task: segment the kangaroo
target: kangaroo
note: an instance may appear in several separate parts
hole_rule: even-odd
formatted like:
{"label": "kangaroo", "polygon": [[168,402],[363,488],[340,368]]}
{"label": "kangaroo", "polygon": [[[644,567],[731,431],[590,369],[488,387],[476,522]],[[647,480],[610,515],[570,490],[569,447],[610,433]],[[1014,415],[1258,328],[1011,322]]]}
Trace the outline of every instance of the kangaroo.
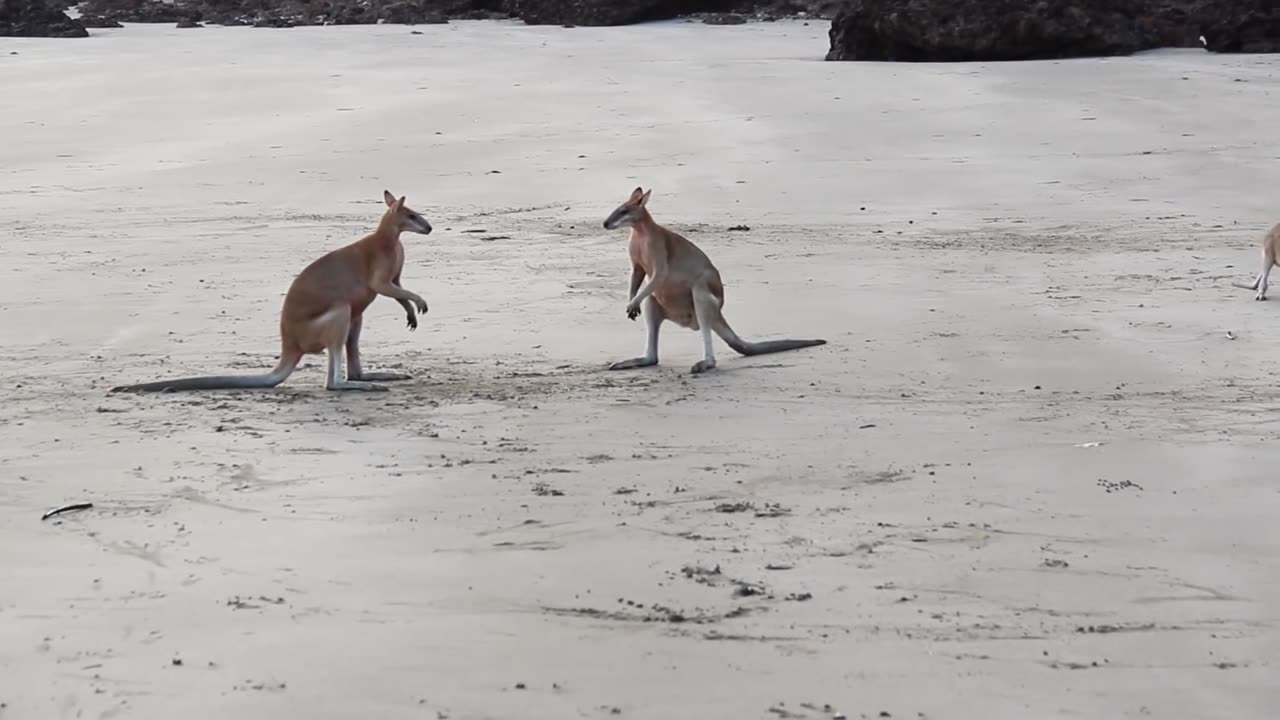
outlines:
{"label": "kangaroo", "polygon": [[[363,313],[379,294],[393,298],[405,309],[409,330],[416,330],[418,323],[414,308],[424,315],[429,310],[424,298],[400,286],[405,251],[399,237],[404,231],[427,235],[433,228],[421,215],[405,206],[405,196],[398,199],[384,190],[385,211],[375,231],[357,241],[330,252],[310,263],[293,280],[284,299],[280,320],[281,351],[277,366],[267,374],[188,377],[115,387],[110,392],[178,391],[187,390],[272,388],[287,380],[305,354],[328,353],[327,391],[386,391],[373,381],[410,380],[409,374],[365,372],[361,364],[359,344]],[[340,374],[344,347],[346,352],[346,379]]]}
{"label": "kangaroo", "polygon": [[[660,327],[665,319],[683,327],[701,331],[705,358],[692,366],[691,373],[700,374],[716,367],[712,332],[718,335],[734,350],[743,356],[754,356],[826,344],[824,339],[793,340],[789,339],[755,342],[744,341],[731,328],[721,312],[724,304],[724,289],[719,272],[705,253],[683,236],[658,224],[646,209],[652,190],[644,191],[637,186],[626,201],[616,208],[603,222],[605,230],[630,227],[629,251],[632,267],[626,316],[633,321],[640,315],[643,304],[647,328],[647,342],[645,356],[617,362],[609,366],[610,371],[658,365],[658,338]],[[649,281],[641,287],[646,275]]]}
{"label": "kangaroo", "polygon": [[1276,224],[1262,239],[1262,268],[1252,284],[1232,283],[1234,286],[1258,291],[1254,300],[1262,301],[1266,300],[1269,276],[1273,267],[1279,263],[1277,259],[1280,255],[1280,224]]}

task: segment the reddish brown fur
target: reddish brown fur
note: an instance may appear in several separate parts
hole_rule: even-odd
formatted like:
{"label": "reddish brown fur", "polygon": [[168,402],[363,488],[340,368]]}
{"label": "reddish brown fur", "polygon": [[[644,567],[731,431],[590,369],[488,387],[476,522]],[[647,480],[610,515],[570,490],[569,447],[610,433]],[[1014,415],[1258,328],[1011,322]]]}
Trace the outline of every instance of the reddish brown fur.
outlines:
{"label": "reddish brown fur", "polygon": [[[696,277],[704,279],[710,291],[717,301],[717,309],[722,309],[725,301],[724,288],[719,272],[706,254],[686,238],[656,223],[643,205],[633,205],[631,211],[635,218],[629,242],[629,253],[633,265],[649,277],[655,276],[655,252],[662,252],[661,261],[673,266],[673,260],[681,264],[702,265]],[[653,296],[664,312],[665,319],[692,330],[700,330],[692,299],[692,278],[686,273],[676,273],[654,290]],[[639,200],[633,195],[631,202]]]}
{"label": "reddish brown fur", "polygon": [[1246,285],[1239,283],[1231,283],[1236,286],[1257,291],[1255,300],[1265,300],[1269,284],[1269,276],[1273,267],[1277,265],[1280,258],[1280,224],[1276,224],[1266,233],[1261,242],[1262,260],[1262,267],[1252,284]]}
{"label": "reddish brown fur", "polygon": [[732,330],[722,313],[725,301],[725,291],[720,273],[707,255],[687,238],[657,223],[645,208],[650,194],[637,187],[626,201],[616,208],[603,223],[607,230],[630,226],[629,255],[632,268],[626,317],[633,320],[641,315],[641,305],[650,302],[647,319],[648,342],[645,356],[612,364],[609,368],[617,370],[640,368],[657,364],[657,339],[661,323],[668,320],[686,328],[703,332],[704,359],[692,367],[691,372],[700,373],[716,367],[711,334],[717,335],[739,354],[752,356],[826,344],[824,340],[775,340],[760,342],[745,342]]}
{"label": "reddish brown fur", "polygon": [[[306,354],[329,353],[329,363],[326,387],[335,390],[384,390],[365,379],[401,380],[409,377],[393,373],[364,373],[359,359],[359,339],[364,312],[379,294],[394,298],[406,310],[409,328],[417,328],[414,305],[424,314],[428,308],[423,299],[399,286],[405,253],[399,235],[405,231],[429,234],[432,227],[419,215],[405,206],[405,200],[384,192],[384,200],[388,207],[374,231],[355,242],[332,251],[310,263],[293,280],[284,298],[279,325],[281,344],[280,359],[275,369],[262,376],[208,376],[160,381],[117,387],[113,391],[171,391],[175,390],[272,387],[284,381]],[[345,349],[347,360],[347,380],[341,379],[340,359]]]}
{"label": "reddish brown fur", "polygon": [[281,313],[280,328],[283,353],[319,354],[326,350],[329,340],[311,323],[330,308],[340,304],[349,305],[352,325],[361,320],[364,312],[377,296],[372,284],[375,278],[391,278],[392,284],[399,285],[405,255],[403,245],[399,238],[399,224],[394,221],[397,208],[391,207],[384,215],[376,230],[355,242],[332,251],[310,263],[294,280],[286,295]]}

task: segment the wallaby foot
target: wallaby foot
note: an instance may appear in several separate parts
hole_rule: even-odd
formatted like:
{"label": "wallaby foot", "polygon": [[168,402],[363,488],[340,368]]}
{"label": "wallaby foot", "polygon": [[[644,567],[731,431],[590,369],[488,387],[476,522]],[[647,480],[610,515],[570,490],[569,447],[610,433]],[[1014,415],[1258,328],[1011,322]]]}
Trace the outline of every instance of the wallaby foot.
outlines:
{"label": "wallaby foot", "polygon": [[692,295],[696,317],[698,322],[704,346],[704,359],[694,364],[691,369],[691,374],[700,374],[715,368],[717,364],[714,351],[713,336],[713,324],[723,320],[720,314],[718,300],[708,286],[704,283],[693,288]]}
{"label": "wallaby foot", "polygon": [[349,380],[361,381],[388,382],[403,381],[412,379],[412,376],[408,374],[388,372],[363,372],[358,375],[348,375]]}
{"label": "wallaby foot", "polygon": [[690,372],[693,374],[700,374],[715,368],[716,367],[716,363],[715,359],[706,359],[699,361],[693,365]]}
{"label": "wallaby foot", "polygon": [[1275,264],[1275,256],[1270,253],[1264,251],[1263,266],[1260,272],[1257,276],[1254,282],[1257,292],[1255,299],[1259,301],[1264,301],[1268,290],[1270,273]]}
{"label": "wallaby foot", "polygon": [[655,366],[659,363],[657,358],[639,357],[613,363],[609,366],[608,370],[624,370]]}
{"label": "wallaby foot", "polygon": [[[355,378],[368,378],[372,374],[366,374],[359,365],[357,344],[358,340],[358,330],[348,343],[344,342],[348,337],[348,328],[350,320],[349,310],[345,307],[336,307],[327,315],[330,331],[334,340],[327,349],[328,361],[328,368],[325,388],[330,391],[362,391],[383,392],[389,390],[386,387]],[[345,344],[357,351],[352,357],[351,375],[344,379],[342,373],[342,359]],[[320,322],[327,321],[323,317]]]}
{"label": "wallaby foot", "polygon": [[385,392],[389,390],[384,386],[369,382],[346,380],[339,380],[326,384],[326,389],[332,391],[358,391]]}

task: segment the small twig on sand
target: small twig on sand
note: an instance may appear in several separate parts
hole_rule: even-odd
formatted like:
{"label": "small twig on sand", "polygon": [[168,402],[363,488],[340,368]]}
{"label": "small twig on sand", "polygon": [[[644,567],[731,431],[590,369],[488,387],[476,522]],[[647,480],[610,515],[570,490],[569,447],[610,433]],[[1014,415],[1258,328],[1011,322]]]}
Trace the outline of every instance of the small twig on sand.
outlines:
{"label": "small twig on sand", "polygon": [[92,508],[94,503],[86,502],[66,505],[56,508],[45,513],[42,517],[42,521],[61,514]]}

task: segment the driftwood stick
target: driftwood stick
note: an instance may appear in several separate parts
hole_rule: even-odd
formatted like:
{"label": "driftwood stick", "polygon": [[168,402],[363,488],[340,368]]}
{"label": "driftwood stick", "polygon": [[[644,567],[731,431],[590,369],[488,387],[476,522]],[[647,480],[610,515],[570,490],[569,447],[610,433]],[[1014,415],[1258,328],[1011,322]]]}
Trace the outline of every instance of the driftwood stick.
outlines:
{"label": "driftwood stick", "polygon": [[89,502],[83,502],[66,505],[56,508],[45,513],[42,517],[42,521],[66,513],[92,508],[94,504]]}

